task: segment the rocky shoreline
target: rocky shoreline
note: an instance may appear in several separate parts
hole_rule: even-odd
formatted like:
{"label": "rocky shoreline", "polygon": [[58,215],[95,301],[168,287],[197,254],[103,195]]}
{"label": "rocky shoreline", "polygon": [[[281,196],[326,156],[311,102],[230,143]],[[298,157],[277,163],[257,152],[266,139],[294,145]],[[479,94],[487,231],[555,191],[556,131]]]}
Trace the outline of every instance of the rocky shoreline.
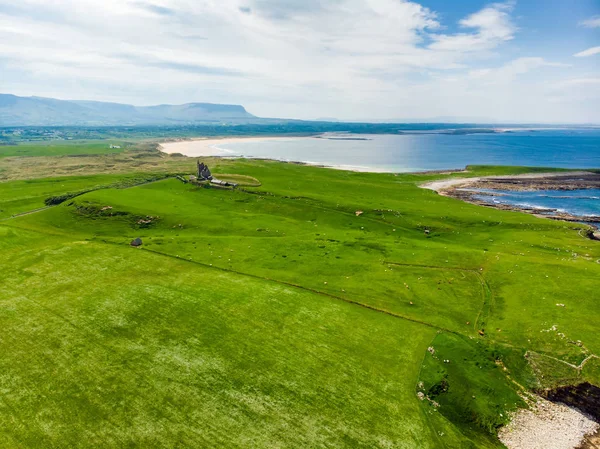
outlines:
{"label": "rocky shoreline", "polygon": [[[475,204],[489,207],[493,207],[497,209],[523,212],[542,217],[558,220],[573,222],[583,222],[587,223],[600,224],[600,216],[584,216],[574,215],[554,209],[546,208],[537,208],[496,203],[479,199],[477,196],[479,192],[457,189],[453,189],[444,192],[445,195]],[[472,188],[484,188],[480,187],[472,186]],[[484,187],[488,189],[491,187]],[[505,190],[510,190],[505,188]]]}
{"label": "rocky shoreline", "polygon": [[[575,172],[559,173],[549,173],[507,176],[497,176],[474,178],[465,178],[429,183],[422,186],[436,191],[440,194],[471,203],[503,210],[517,211],[551,219],[595,225],[597,230],[600,226],[600,216],[584,216],[574,215],[553,209],[544,209],[503,204],[483,200],[477,197],[480,193],[471,189],[522,191],[562,190],[566,191],[590,189],[600,189],[600,173],[590,172]],[[600,240],[600,232],[590,232],[588,237]],[[494,193],[485,193],[489,196],[494,196]]]}
{"label": "rocky shoreline", "polygon": [[508,176],[480,178],[475,184],[469,187],[497,190],[529,191],[542,190],[559,190],[568,191],[573,190],[596,189],[600,188],[600,173],[590,172],[573,172],[559,173],[548,174],[544,176]]}

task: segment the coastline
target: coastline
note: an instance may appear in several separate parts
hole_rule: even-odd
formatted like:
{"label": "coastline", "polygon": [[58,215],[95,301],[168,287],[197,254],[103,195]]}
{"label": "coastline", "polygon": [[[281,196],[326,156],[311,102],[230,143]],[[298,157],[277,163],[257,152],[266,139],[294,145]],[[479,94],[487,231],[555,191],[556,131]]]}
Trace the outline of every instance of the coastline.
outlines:
{"label": "coastline", "polygon": [[[387,169],[367,166],[347,165],[329,165],[318,162],[289,160],[259,157],[246,156],[220,147],[220,145],[226,145],[231,143],[250,142],[282,141],[324,138],[322,133],[308,136],[277,136],[227,137],[220,137],[198,138],[182,140],[177,140],[159,143],[159,150],[167,155],[180,154],[189,157],[245,158],[261,161],[274,161],[299,165],[304,165],[322,168],[326,168],[349,171],[371,173],[395,173]],[[444,173],[450,173],[463,170],[445,170]]]}
{"label": "coastline", "polygon": [[253,136],[251,137],[212,137],[170,141],[159,144],[159,150],[167,154],[182,154],[189,157],[243,157],[243,155],[237,154],[233,151],[222,148],[218,146],[234,143],[247,142],[284,141],[292,139],[306,139],[313,138],[316,136]]}
{"label": "coastline", "polygon": [[[441,194],[459,187],[472,187],[476,184],[484,182],[488,183],[490,181],[500,183],[507,183],[502,187],[508,190],[519,190],[516,186],[526,187],[520,190],[546,190],[548,187],[542,187],[544,180],[576,177],[594,175],[598,175],[594,172],[578,170],[580,171],[546,172],[548,173],[529,173],[513,175],[499,176],[492,176],[465,178],[457,178],[446,180],[433,181],[421,185],[422,188],[433,190]],[[538,181],[538,183],[529,182],[523,185],[523,181]],[[586,188],[584,187],[577,187],[573,185],[573,189]],[[493,188],[486,184],[486,188]]]}
{"label": "coastline", "polygon": [[[580,171],[560,172],[525,174],[506,176],[498,176],[463,178],[435,181],[423,184],[419,187],[436,191],[439,194],[474,204],[498,209],[528,213],[538,217],[580,223],[589,223],[590,227],[598,229],[600,225],[600,216],[581,216],[559,211],[555,209],[547,209],[496,203],[477,198],[478,192],[469,189],[509,190],[513,191],[568,190],[579,190],[600,188],[600,174],[592,172]],[[600,232],[591,232],[589,238],[600,240]]]}
{"label": "coastline", "polygon": [[[455,198],[470,203],[492,208],[528,213],[538,217],[587,224],[593,230],[589,234],[590,238],[600,240],[600,227],[600,216],[582,216],[556,210],[496,203],[477,198],[477,192],[468,189],[507,190],[522,191],[545,190],[574,190],[594,188],[600,188],[600,174],[592,171],[570,171],[520,174],[516,175],[458,178],[434,181],[419,185],[423,188],[436,191],[438,194]],[[159,150],[167,154],[180,154],[189,157],[246,158],[255,160],[272,161],[357,172],[384,173],[396,173],[388,169],[374,167],[345,165],[331,165],[308,161],[298,161],[246,156],[220,146],[232,143],[247,142],[286,141],[293,139],[302,139],[323,138],[323,134],[308,136],[263,136],[200,138],[171,141],[159,144]],[[415,174],[446,174],[466,172],[466,169],[450,169],[448,170],[429,170],[408,172]]]}
{"label": "coastline", "polygon": [[[330,140],[325,133],[304,136],[267,136],[227,137],[214,137],[172,140],[159,143],[159,151],[171,155],[178,154],[188,157],[209,157],[233,159],[238,158],[243,158],[261,161],[271,161],[339,170],[367,173],[390,173],[439,174],[446,175],[454,173],[464,173],[468,171],[464,168],[429,170],[424,170],[401,172],[385,168],[370,166],[339,164],[328,164],[320,162],[280,159],[265,157],[255,157],[239,154],[233,151],[219,147],[231,143],[277,141],[286,141],[300,139],[321,139]],[[349,140],[337,138],[332,140]]]}

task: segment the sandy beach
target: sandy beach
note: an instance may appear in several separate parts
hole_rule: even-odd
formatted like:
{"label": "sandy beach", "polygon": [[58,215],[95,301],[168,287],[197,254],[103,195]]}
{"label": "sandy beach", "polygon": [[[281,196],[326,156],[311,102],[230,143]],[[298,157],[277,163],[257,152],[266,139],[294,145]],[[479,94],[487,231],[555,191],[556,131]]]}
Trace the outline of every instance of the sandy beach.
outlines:
{"label": "sandy beach", "polygon": [[[284,142],[292,140],[301,140],[319,138],[319,136],[291,137],[235,137],[213,138],[204,138],[161,143],[159,149],[163,152],[169,154],[181,154],[188,157],[253,157],[228,148],[230,144],[245,142],[256,142],[277,141]],[[290,163],[335,169],[340,170],[360,172],[387,173],[389,171],[383,168],[364,166],[341,164],[336,165],[307,161],[300,161],[281,159],[268,159]],[[265,159],[258,156],[256,159]]]}
{"label": "sandy beach", "polygon": [[223,157],[238,157],[243,155],[227,148],[228,145],[243,142],[285,141],[292,139],[308,139],[312,137],[229,137],[225,138],[205,138],[162,143],[160,146],[160,150],[168,154],[182,154],[189,157],[206,157],[210,156]]}

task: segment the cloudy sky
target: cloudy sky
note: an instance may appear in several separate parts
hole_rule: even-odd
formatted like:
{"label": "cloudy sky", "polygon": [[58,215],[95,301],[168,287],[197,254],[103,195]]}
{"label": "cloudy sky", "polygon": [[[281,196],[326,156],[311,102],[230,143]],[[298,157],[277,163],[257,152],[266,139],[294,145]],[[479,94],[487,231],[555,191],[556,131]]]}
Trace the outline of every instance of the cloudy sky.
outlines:
{"label": "cloudy sky", "polygon": [[326,117],[350,120],[414,119],[444,117],[519,122],[600,122],[600,0],[520,0],[496,3],[473,0],[41,0],[0,0],[0,93],[123,102],[145,105],[161,103],[209,102],[241,104],[258,116],[312,119]]}

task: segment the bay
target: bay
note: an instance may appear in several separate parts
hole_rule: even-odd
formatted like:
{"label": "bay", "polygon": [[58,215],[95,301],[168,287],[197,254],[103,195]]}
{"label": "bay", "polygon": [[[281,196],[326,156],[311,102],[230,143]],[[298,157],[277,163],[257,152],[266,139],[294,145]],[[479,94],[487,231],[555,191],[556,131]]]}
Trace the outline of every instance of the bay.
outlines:
{"label": "bay", "polygon": [[473,189],[469,190],[477,192],[476,199],[482,200],[490,203],[503,204],[524,208],[545,209],[551,209],[576,216],[595,216],[600,217],[600,189],[587,189],[566,191],[562,190],[511,191],[505,190]]}
{"label": "bay", "polygon": [[269,140],[243,140],[214,145],[224,156],[238,156],[300,162],[325,166],[366,171],[397,172],[411,172],[433,170],[463,169],[468,165],[502,165],[568,168],[600,168],[600,129],[553,129],[452,135],[443,133],[423,134],[419,133],[398,135],[362,135],[326,136],[318,138],[281,138]]}

